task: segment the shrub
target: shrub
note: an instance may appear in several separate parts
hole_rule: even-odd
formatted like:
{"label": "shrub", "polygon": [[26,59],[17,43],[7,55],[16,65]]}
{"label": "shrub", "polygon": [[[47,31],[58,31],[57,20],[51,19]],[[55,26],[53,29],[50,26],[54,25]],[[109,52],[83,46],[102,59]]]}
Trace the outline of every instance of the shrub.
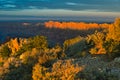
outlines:
{"label": "shrub", "polygon": [[75,65],[72,60],[66,60],[64,61],[60,60],[55,63],[53,65],[52,70],[51,68],[47,68],[43,66],[39,65],[41,64],[36,64],[33,69],[33,75],[32,76],[33,80],[49,80],[47,79],[54,80],[60,80],[58,79],[63,80],[74,80],[76,74],[82,70],[83,70],[83,67],[79,67],[76,63]]}
{"label": "shrub", "polygon": [[107,51],[107,54],[109,58],[111,58],[120,57],[120,18],[117,18],[114,23],[115,24],[110,25],[109,29],[108,30],[107,37],[106,35],[106,40],[104,46]]}
{"label": "shrub", "polygon": [[2,47],[1,45],[0,54],[2,57],[9,57],[11,53],[11,51],[8,46],[9,45],[3,45]]}
{"label": "shrub", "polygon": [[[82,57],[87,55],[87,50],[86,50],[88,46],[87,46],[85,38],[78,36],[80,37],[76,37],[72,39],[66,40],[63,45],[64,45],[63,48],[65,54],[69,57],[81,57],[82,55]],[[85,52],[84,53],[84,54],[81,53]]]}
{"label": "shrub", "polygon": [[48,47],[48,43],[47,42],[46,37],[42,36],[36,36],[34,37],[29,39],[30,43],[31,44],[33,48],[44,49],[46,49]]}
{"label": "shrub", "polygon": [[18,56],[24,52],[27,51],[32,51],[32,48],[35,48],[39,50],[43,49],[43,50],[47,48],[48,47],[48,43],[47,42],[46,37],[42,36],[36,36],[31,38],[30,38],[27,40],[28,42],[24,44],[23,45],[16,53],[17,57]]}
{"label": "shrub", "polygon": [[104,45],[107,52],[108,57],[111,59],[115,58],[116,57],[120,57],[120,42],[112,40],[108,40],[110,41],[106,41],[106,43]]}
{"label": "shrub", "polygon": [[45,50],[47,51],[42,52],[39,57],[38,61],[40,62],[38,63],[44,66],[47,67],[53,66],[52,65],[54,62],[55,61],[58,59],[63,58],[61,57],[65,57],[61,55],[63,55],[60,48],[55,48],[57,49],[53,48],[51,49],[46,50],[48,49]]}
{"label": "shrub", "polygon": [[44,67],[39,64],[37,64],[33,67],[32,76],[33,80],[46,80],[50,78],[47,78],[46,74],[48,69]]}

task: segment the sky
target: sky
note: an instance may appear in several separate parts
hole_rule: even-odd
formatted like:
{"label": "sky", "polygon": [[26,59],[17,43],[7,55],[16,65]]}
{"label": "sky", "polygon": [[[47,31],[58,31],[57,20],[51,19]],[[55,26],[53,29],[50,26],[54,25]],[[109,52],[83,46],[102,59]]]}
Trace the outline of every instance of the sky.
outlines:
{"label": "sky", "polygon": [[8,17],[25,16],[37,16],[35,17],[42,16],[99,16],[106,17],[104,16],[111,17],[120,17],[120,0],[0,0],[0,18],[2,19]]}

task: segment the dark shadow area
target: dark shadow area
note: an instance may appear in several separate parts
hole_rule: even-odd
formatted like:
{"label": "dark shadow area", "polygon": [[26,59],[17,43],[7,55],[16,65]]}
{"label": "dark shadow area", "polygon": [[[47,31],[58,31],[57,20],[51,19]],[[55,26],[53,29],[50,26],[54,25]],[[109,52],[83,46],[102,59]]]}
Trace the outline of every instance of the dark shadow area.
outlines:
{"label": "dark shadow area", "polygon": [[72,37],[80,36],[84,37],[88,35],[88,34],[92,34],[96,31],[94,30],[97,30],[101,31],[103,29],[96,29],[82,30],[78,30],[62,29],[53,28],[49,29],[51,28],[46,28],[42,25],[35,25],[39,22],[26,22],[30,24],[26,26],[22,24],[25,22],[0,22],[0,43],[3,43],[7,41],[11,38],[19,37],[24,38],[33,37],[31,36],[41,35],[46,36],[48,40],[52,45],[56,44],[56,42],[61,44],[67,39],[74,38]]}

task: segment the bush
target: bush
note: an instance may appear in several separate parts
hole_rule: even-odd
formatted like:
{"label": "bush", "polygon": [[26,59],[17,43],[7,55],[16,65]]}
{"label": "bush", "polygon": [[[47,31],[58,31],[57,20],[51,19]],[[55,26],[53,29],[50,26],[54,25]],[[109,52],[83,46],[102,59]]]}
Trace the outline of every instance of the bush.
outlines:
{"label": "bush", "polygon": [[48,47],[48,43],[47,42],[46,37],[42,36],[34,36],[36,37],[29,38],[27,43],[23,44],[23,45],[16,53],[17,57],[18,56],[24,52],[27,51],[32,51],[32,48],[35,48],[39,50],[42,49],[44,50],[45,49]]}
{"label": "bush", "polygon": [[114,59],[116,57],[120,57],[120,42],[119,42],[112,40],[108,40],[110,41],[106,41],[106,43],[104,45],[106,49],[107,53],[107,55],[110,59]]}
{"label": "bush", "polygon": [[8,46],[9,45],[3,45],[0,50],[0,55],[3,57],[9,57],[11,53],[11,51]]}
{"label": "bush", "polygon": [[36,64],[33,68],[32,76],[33,80],[49,80],[49,77],[48,79],[46,75],[48,68],[46,68],[40,65],[41,64]]}
{"label": "bush", "polygon": [[64,57],[62,51],[60,47],[56,46],[56,47],[51,49],[47,49],[43,52],[40,54],[39,59],[38,58],[39,64],[40,64],[46,67],[48,67],[52,66],[53,63],[58,59],[60,59]]}
{"label": "bush", "polygon": [[[104,41],[105,41],[105,35],[102,32],[98,32],[97,31],[93,34],[92,35],[88,36],[90,38],[89,43],[92,43],[93,46],[91,47],[90,51],[89,51],[91,54],[106,54],[106,51],[103,45],[104,45]],[[90,45],[91,45],[91,44]]]}
{"label": "bush", "polygon": [[82,57],[87,55],[87,50],[86,50],[88,46],[87,46],[85,38],[78,36],[80,37],[76,37],[72,39],[66,40],[63,45],[64,45],[63,48],[65,54],[69,57]]}
{"label": "bush", "polygon": [[48,47],[48,43],[47,42],[46,37],[42,36],[36,36],[34,37],[29,39],[30,42],[28,43],[31,44],[32,47],[35,48],[42,49],[46,49]]}
{"label": "bush", "polygon": [[120,18],[117,18],[114,23],[115,24],[110,25],[109,29],[108,30],[107,37],[106,35],[106,40],[104,46],[107,52],[108,57],[112,59],[116,57],[120,57]]}
{"label": "bush", "polygon": [[76,63],[75,65],[72,60],[68,60],[62,61],[63,60],[59,60],[55,63],[54,63],[52,68],[48,67],[50,68],[47,68],[43,66],[39,65],[41,64],[36,64],[33,69],[33,75],[32,76],[33,80],[74,80],[75,76],[79,71],[83,70],[83,67],[79,67]]}

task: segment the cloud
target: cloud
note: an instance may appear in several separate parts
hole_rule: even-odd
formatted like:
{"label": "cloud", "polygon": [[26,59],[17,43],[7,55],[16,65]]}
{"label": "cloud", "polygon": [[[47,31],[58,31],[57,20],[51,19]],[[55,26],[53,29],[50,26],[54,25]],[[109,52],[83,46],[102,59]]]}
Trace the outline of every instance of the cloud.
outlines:
{"label": "cloud", "polygon": [[73,6],[78,4],[76,3],[70,2],[66,2],[66,5],[72,5]]}
{"label": "cloud", "polygon": [[30,9],[36,9],[36,6],[29,6]]}
{"label": "cloud", "polygon": [[120,8],[119,10],[120,4],[120,0],[101,0],[103,1],[99,0],[0,0],[0,10],[5,10],[3,11],[8,10],[17,10],[32,9],[47,9],[45,8],[50,9],[61,9],[68,10],[79,11],[88,10],[101,11],[120,12]]}
{"label": "cloud", "polygon": [[7,4],[2,6],[5,8],[15,8],[17,6],[15,5]]}
{"label": "cloud", "polygon": [[26,16],[33,16],[31,15],[38,16],[59,16],[57,15],[62,16],[87,16],[85,15],[90,16],[102,16],[100,15],[105,16],[111,16],[109,15],[115,16],[119,16],[120,13],[118,12],[94,12],[94,10],[77,11],[68,10],[60,9],[40,9],[42,10],[38,9],[34,9],[30,10],[31,9],[25,9],[25,10],[11,11],[2,11],[1,10],[0,15],[6,15],[4,14],[12,15],[16,16],[14,15],[19,16],[20,15],[24,16],[28,15]]}

